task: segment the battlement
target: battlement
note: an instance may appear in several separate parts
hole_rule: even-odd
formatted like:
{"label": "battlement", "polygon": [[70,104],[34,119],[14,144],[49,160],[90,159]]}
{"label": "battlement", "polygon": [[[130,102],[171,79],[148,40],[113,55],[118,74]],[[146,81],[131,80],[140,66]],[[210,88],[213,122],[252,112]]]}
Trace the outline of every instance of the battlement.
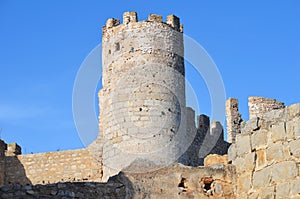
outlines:
{"label": "battlement", "polygon": [[[166,25],[179,32],[183,32],[183,26],[184,25],[180,24],[180,18],[174,15],[173,14],[166,17],[166,21],[164,23],[163,18],[161,15],[151,14],[148,16],[148,20],[139,21],[142,22],[149,22],[160,23]],[[134,23],[139,23],[138,18],[137,12],[125,12],[123,15],[123,24],[122,22],[121,24],[119,19],[111,18],[107,20],[106,24],[107,25],[103,27],[103,32],[109,29],[120,26],[121,25],[126,25],[124,26]]]}

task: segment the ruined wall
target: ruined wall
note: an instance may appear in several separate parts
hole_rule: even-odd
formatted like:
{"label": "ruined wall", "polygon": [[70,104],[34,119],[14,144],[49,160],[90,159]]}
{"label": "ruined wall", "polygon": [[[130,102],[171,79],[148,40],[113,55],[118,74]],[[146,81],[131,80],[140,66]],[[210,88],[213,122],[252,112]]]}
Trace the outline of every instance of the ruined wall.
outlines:
{"label": "ruined wall", "polygon": [[170,198],[175,199],[200,198],[215,199],[219,198],[230,199],[235,199],[235,171],[233,165],[216,165],[208,167],[188,167],[178,164],[174,164],[162,169],[143,174],[121,173],[109,179],[108,183],[95,183],[91,182],[79,183],[61,183],[45,185],[28,186],[12,185],[5,186],[0,189],[0,198],[14,199],[15,198],[36,198],[40,197],[49,198],[73,198],[86,199],[105,198],[109,199],[126,198],[138,199],[143,198]]}
{"label": "ruined wall", "polygon": [[235,143],[235,139],[237,134],[239,134],[241,130],[240,127],[242,120],[240,112],[239,114],[238,103],[238,99],[233,98],[229,98],[226,102],[226,115],[227,133],[227,141],[230,143]]}
{"label": "ruined wall", "polygon": [[285,108],[265,113],[246,122],[242,129],[242,133],[236,136],[236,144],[231,145],[228,152],[229,162],[236,166],[237,176],[237,190],[238,198],[300,198],[300,108],[300,104],[296,104]]}
{"label": "ruined wall", "polygon": [[4,156],[4,168],[5,175],[4,179],[4,184],[46,184],[60,182],[68,182],[89,181],[100,182],[102,175],[102,168],[100,163],[90,154],[89,150],[85,149],[81,149],[77,150],[73,150],[56,152],[52,152],[36,154],[21,155],[13,156]]}
{"label": "ruined wall", "polygon": [[181,31],[179,18],[173,15],[167,17],[166,23],[162,23],[162,17],[157,15],[150,15],[148,20],[138,22],[136,13],[128,12],[123,14],[123,23],[116,19],[109,19],[103,29],[102,43],[103,47],[103,79],[102,83],[103,87],[99,93],[100,109],[100,134],[99,139],[103,139],[103,150],[104,180],[131,164],[135,160],[148,161],[158,165],[167,165],[176,160],[180,153],[186,145],[176,146],[179,139],[175,137],[180,133],[185,133],[185,89],[183,47],[183,35]]}
{"label": "ruined wall", "polygon": [[197,116],[197,129],[195,123],[195,113],[193,109],[187,107],[187,123],[186,121],[187,127],[187,136],[183,139],[191,139],[191,141],[188,140],[189,147],[179,159],[178,162],[185,165],[190,166],[203,166],[204,158],[209,154],[217,154],[222,155],[226,154],[228,149],[229,145],[224,139],[224,133],[222,125],[218,122],[214,122],[210,123],[210,118],[204,114]]}
{"label": "ruined wall", "polygon": [[272,110],[285,108],[284,103],[280,102],[278,102],[274,99],[267,98],[261,97],[249,97],[248,100],[249,114],[249,118],[251,119],[256,117],[260,117],[266,113]]}
{"label": "ruined wall", "polygon": [[5,164],[4,160],[5,156],[5,151],[7,147],[6,143],[4,141],[0,140],[0,186],[4,185],[5,175],[4,176],[5,168]]}

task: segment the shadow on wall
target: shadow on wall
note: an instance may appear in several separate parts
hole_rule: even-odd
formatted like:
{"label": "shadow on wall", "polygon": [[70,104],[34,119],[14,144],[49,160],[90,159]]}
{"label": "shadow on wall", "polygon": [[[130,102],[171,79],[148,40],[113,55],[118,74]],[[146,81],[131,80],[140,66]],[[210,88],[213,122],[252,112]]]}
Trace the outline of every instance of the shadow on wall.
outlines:
{"label": "shadow on wall", "polygon": [[84,199],[107,198],[113,198],[111,199],[120,198],[133,198],[133,187],[131,183],[126,176],[120,173],[117,178],[110,179],[110,181],[106,183],[90,182],[68,182],[51,184],[43,185],[22,185],[18,184],[1,186],[0,191],[0,198],[12,199],[19,198],[41,198],[39,197],[48,198],[75,198]]}
{"label": "shadow on wall", "polygon": [[6,156],[4,159],[4,164],[5,168],[4,173],[4,184],[17,184],[30,185],[32,184],[30,180],[27,178],[26,173],[24,167],[20,161],[17,156]]}

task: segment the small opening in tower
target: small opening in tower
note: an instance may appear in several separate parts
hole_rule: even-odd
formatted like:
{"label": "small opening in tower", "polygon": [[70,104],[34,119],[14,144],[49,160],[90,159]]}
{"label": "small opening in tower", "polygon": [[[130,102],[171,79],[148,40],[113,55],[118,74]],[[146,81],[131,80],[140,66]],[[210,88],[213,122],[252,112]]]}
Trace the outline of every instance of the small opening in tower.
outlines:
{"label": "small opening in tower", "polygon": [[130,52],[133,53],[135,52],[135,49],[132,47]]}
{"label": "small opening in tower", "polygon": [[142,108],[139,108],[139,111],[142,111]]}
{"label": "small opening in tower", "polygon": [[115,51],[119,51],[120,49],[120,43],[119,42],[115,44]]}
{"label": "small opening in tower", "polygon": [[111,54],[111,50],[110,51],[109,49],[108,54]]}
{"label": "small opening in tower", "polygon": [[212,184],[214,180],[212,177],[205,177],[202,179],[204,186],[203,184],[203,189],[205,193],[210,193],[212,188]]}
{"label": "small opening in tower", "polygon": [[184,192],[186,192],[188,187],[187,186],[187,179],[186,178],[182,178],[179,184],[178,183],[178,188],[179,188]]}

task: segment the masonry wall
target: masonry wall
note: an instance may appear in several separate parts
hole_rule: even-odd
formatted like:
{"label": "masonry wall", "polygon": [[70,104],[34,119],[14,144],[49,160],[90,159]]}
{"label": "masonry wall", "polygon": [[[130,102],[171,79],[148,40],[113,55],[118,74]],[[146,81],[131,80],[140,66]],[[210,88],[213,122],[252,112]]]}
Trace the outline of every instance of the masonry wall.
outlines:
{"label": "masonry wall", "polygon": [[0,141],[0,185],[1,187],[4,183],[5,179],[5,164],[4,160],[5,156],[5,151],[7,146],[5,142],[1,140]]}
{"label": "masonry wall", "polygon": [[233,165],[217,165],[206,167],[189,167],[178,164],[173,164],[165,168],[142,174],[127,173],[122,172],[116,176],[110,178],[107,183],[84,182],[76,183],[62,183],[43,185],[30,186],[10,185],[1,187],[0,192],[0,198],[14,199],[17,198],[62,198],[73,198],[86,199],[105,198],[109,199],[128,198],[138,199],[143,198],[170,198],[175,199],[200,198],[215,199],[219,198],[228,199],[235,199],[235,170]]}
{"label": "masonry wall", "polygon": [[147,20],[139,21],[136,12],[126,12],[123,16],[123,23],[116,19],[109,19],[103,29],[102,45],[103,69],[102,89],[99,93],[100,109],[100,132],[102,132],[103,146],[104,180],[115,174],[135,161],[148,161],[151,165],[155,164],[165,166],[172,162],[176,161],[185,145],[179,146],[177,141],[182,139],[176,139],[180,131],[181,135],[186,132],[185,124],[185,88],[183,46],[183,35],[180,29],[180,20],[173,15],[168,16],[166,22],[162,22],[162,16],[150,15]]}
{"label": "masonry wall", "polygon": [[236,136],[236,143],[231,146],[228,151],[229,161],[236,166],[237,176],[237,198],[299,198],[300,196],[300,108],[300,104],[296,104],[286,108],[265,113],[259,117],[255,117],[245,123],[242,129],[242,133]]}
{"label": "masonry wall", "polygon": [[257,117],[260,117],[266,113],[267,113],[272,110],[279,109],[281,109],[285,107],[283,102],[279,102],[274,99],[253,96],[248,98],[249,116],[250,119]]}
{"label": "masonry wall", "polygon": [[60,182],[76,182],[89,181],[100,182],[102,175],[102,170],[101,161],[100,163],[90,154],[89,150],[85,149],[79,149],[79,150],[52,152],[36,154],[21,155],[13,156],[8,156],[4,157],[5,173],[4,184],[46,184]]}

